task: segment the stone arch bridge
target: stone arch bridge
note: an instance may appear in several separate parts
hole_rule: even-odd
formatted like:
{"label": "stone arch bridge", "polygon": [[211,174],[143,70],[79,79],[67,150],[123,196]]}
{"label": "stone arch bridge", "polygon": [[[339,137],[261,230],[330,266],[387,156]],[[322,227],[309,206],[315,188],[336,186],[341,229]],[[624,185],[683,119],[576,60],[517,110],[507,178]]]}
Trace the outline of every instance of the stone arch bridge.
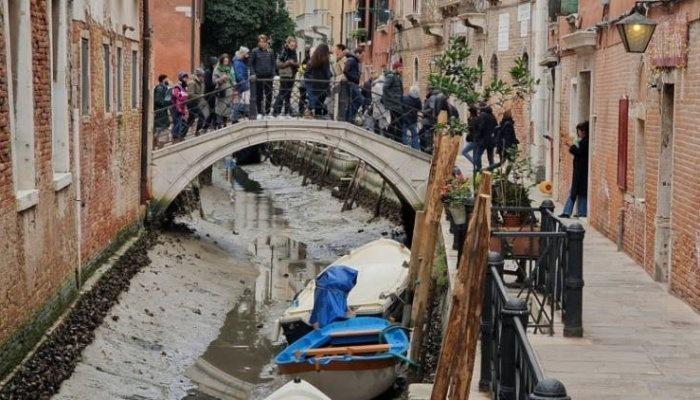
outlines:
{"label": "stone arch bridge", "polygon": [[429,172],[431,159],[429,155],[412,149],[387,138],[346,122],[305,119],[288,119],[286,120],[255,120],[240,122],[219,130],[196,137],[153,151],[151,163],[152,173],[152,195],[162,207],[166,206],[195,178],[203,171],[217,161],[233,153],[255,145],[281,141],[304,141],[332,146],[359,158],[378,171],[393,187],[399,196],[414,208],[419,208],[423,203]]}

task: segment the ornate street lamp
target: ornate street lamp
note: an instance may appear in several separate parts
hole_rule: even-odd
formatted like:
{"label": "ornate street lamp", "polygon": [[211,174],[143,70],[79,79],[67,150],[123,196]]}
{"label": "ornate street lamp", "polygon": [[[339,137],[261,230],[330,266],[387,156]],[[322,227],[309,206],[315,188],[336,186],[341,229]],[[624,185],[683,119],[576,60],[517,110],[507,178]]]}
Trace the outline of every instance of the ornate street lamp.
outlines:
{"label": "ornate street lamp", "polygon": [[644,53],[646,50],[655,30],[657,23],[652,20],[647,18],[636,10],[634,13],[622,19],[616,23],[618,30],[626,51],[632,53]]}

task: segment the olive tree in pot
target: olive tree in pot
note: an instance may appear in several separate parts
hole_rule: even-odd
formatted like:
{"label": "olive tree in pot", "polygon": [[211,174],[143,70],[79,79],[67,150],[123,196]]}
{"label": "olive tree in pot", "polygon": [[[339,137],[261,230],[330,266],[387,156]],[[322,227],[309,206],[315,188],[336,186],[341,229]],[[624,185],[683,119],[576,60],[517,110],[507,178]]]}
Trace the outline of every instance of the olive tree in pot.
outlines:
{"label": "olive tree in pot", "polygon": [[[529,190],[535,185],[532,180],[532,169],[529,160],[513,148],[507,150],[506,157],[508,161],[498,168],[494,170],[493,189],[493,202],[496,207],[531,207],[531,200],[529,194]],[[500,210],[500,215],[504,226],[520,226],[524,224],[531,215],[531,211],[517,210]]]}

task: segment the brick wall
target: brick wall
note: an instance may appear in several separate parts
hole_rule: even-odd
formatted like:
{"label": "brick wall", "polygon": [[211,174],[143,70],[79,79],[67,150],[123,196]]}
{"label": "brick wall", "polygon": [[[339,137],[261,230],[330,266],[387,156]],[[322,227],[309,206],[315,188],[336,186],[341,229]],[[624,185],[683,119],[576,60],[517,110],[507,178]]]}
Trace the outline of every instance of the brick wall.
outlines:
{"label": "brick wall", "polygon": [[31,0],[33,84],[36,184],[39,194],[38,205],[18,213],[12,176],[8,97],[6,53],[3,22],[0,18],[0,131],[0,233],[0,251],[3,255],[0,259],[0,294],[0,355],[3,346],[15,331],[33,318],[36,311],[57,293],[66,279],[70,279],[77,262],[74,205],[73,200],[75,193],[73,184],[59,191],[54,191],[53,182],[51,120],[51,96],[49,54],[49,37],[45,1]]}
{"label": "brick wall", "polygon": [[[158,75],[165,74],[169,76],[171,81],[175,81],[179,71],[191,71],[191,28],[192,20],[185,13],[176,11],[175,7],[191,7],[191,0],[176,0],[174,1],[154,1],[150,2],[151,14],[151,20],[153,28],[152,40],[153,46],[152,51],[153,55],[154,85]],[[200,20],[196,17],[195,38],[195,66],[200,66]],[[227,50],[232,58],[236,49],[232,48]]]}
{"label": "brick wall", "polygon": [[[651,74],[648,61],[638,55],[626,53],[615,30],[602,30],[600,44],[593,55],[592,74],[592,94],[593,98],[591,132],[589,203],[589,217],[592,225],[613,240],[618,240],[618,230],[622,222],[622,248],[642,265],[646,272],[653,276],[660,163],[667,161],[659,157],[661,146],[661,91],[648,85]],[[663,81],[674,84],[674,127],[672,139],[671,250],[671,262],[668,286],[670,291],[700,310],[700,276],[698,256],[700,252],[700,184],[695,167],[700,149],[700,138],[697,134],[697,117],[700,113],[700,102],[696,95],[700,89],[700,20],[689,21],[689,63],[685,70],[669,70],[663,74]],[[618,102],[624,95],[630,99],[630,114],[628,125],[627,189],[623,191],[617,185],[618,145]],[[579,56],[563,53],[559,71],[562,75],[561,96],[561,125],[560,138],[569,137],[570,93],[569,79],[576,76],[580,67]],[[559,156],[560,162],[560,200],[565,200],[571,180],[571,157],[565,144],[560,140]],[[646,171],[642,193],[635,193],[635,165],[644,163]],[[644,121],[643,142],[636,143],[637,120]],[[694,2],[687,7],[697,7],[699,2]],[[689,12],[690,18],[696,18],[697,14]]]}

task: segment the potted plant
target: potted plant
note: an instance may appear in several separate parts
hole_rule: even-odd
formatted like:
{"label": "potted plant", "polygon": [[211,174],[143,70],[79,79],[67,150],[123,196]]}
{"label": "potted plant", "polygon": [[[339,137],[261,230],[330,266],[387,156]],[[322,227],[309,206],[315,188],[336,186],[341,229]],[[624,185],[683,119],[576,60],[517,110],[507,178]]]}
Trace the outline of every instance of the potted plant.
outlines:
{"label": "potted plant", "polygon": [[[529,191],[534,185],[531,180],[532,171],[529,160],[521,155],[516,149],[509,149],[506,156],[507,162],[499,168],[494,171],[493,188],[494,205],[502,207],[531,207],[531,200],[529,196]],[[500,210],[500,215],[504,226],[521,226],[531,214],[529,211],[522,211]]]}
{"label": "potted plant", "polygon": [[364,28],[358,28],[356,29],[350,33],[350,37],[351,37],[359,42],[360,42],[364,41],[367,37],[367,30]]}
{"label": "potted plant", "polygon": [[466,206],[471,198],[471,185],[470,180],[460,175],[448,179],[443,187],[442,200],[447,213],[451,219],[451,231],[455,233],[455,225],[457,226],[466,224],[467,217]]}

